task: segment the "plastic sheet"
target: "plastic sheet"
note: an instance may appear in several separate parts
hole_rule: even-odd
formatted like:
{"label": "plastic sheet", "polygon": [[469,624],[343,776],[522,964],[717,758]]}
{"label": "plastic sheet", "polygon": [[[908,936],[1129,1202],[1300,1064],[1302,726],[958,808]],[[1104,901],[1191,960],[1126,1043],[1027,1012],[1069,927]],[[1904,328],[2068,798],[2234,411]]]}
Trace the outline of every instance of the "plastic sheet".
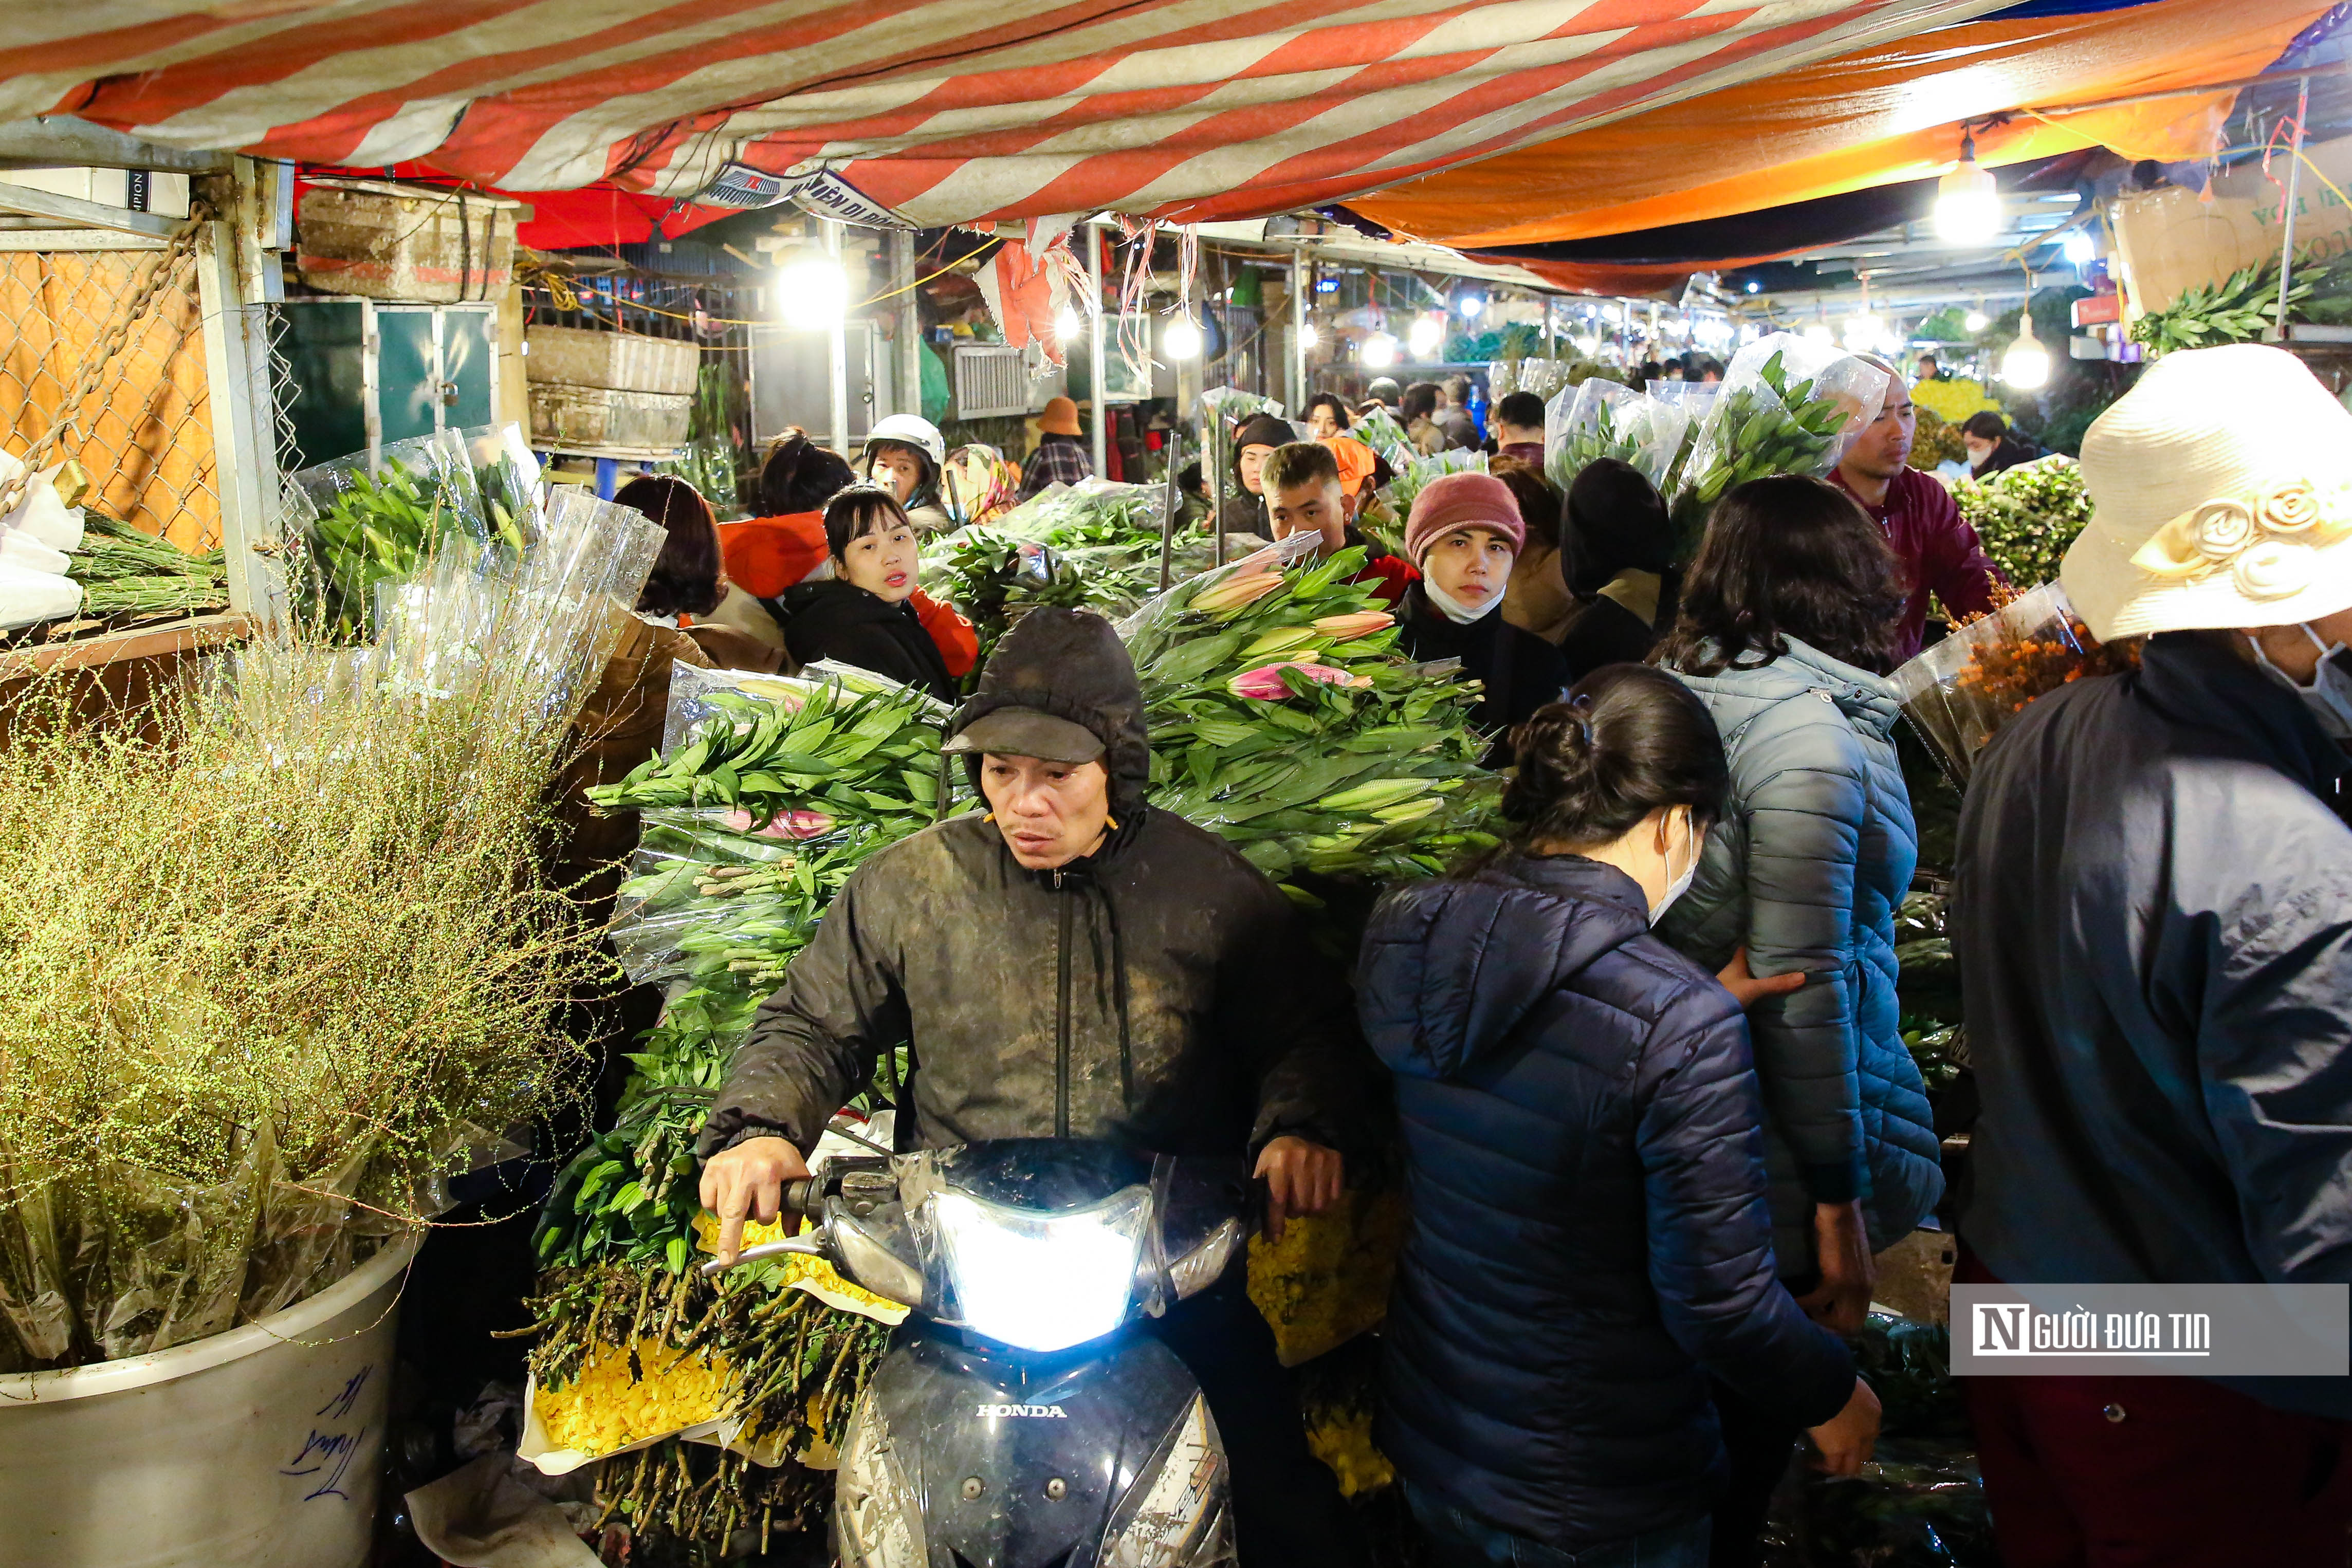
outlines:
{"label": "plastic sheet", "polygon": [[2109,646],[2092,637],[2056,582],[2024,592],[1991,614],[1964,625],[1899,668],[1891,676],[1901,695],[1905,716],[1956,784],[1965,789],[1976,757],[1998,732],[2035,697],[2077,679],[2120,671],[2134,663],[2129,645]]}
{"label": "plastic sheet", "polygon": [[1546,407],[1546,476],[1563,496],[1589,463],[1606,456],[1634,465],[1654,486],[1663,486],[1670,465],[1682,449],[1690,417],[1681,407],[1597,376],[1556,395]]}
{"label": "plastic sheet", "polygon": [[517,555],[539,539],[547,526],[548,507],[542,495],[541,467],[519,424],[509,423],[500,426],[478,426],[457,434],[465,444],[492,542]]}

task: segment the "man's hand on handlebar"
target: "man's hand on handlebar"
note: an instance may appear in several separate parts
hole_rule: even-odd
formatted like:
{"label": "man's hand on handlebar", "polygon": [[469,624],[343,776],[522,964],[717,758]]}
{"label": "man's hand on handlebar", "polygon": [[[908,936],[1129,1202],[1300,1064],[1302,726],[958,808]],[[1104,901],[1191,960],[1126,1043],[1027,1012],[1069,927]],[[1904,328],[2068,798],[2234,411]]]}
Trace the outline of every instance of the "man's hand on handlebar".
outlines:
{"label": "man's hand on handlebar", "polygon": [[1344,1181],[1343,1157],[1337,1152],[1293,1134],[1273,1138],[1262,1151],[1254,1176],[1267,1182],[1269,1193],[1266,1228],[1269,1240],[1280,1241],[1286,1218],[1294,1214],[1319,1214],[1339,1200]]}
{"label": "man's hand on handlebar", "polygon": [[718,1260],[730,1268],[738,1260],[747,1218],[768,1224],[779,1218],[785,1183],[806,1179],[811,1175],[799,1150],[781,1135],[751,1138],[719,1153],[705,1164],[700,1176],[699,1196],[702,1206],[720,1218]]}

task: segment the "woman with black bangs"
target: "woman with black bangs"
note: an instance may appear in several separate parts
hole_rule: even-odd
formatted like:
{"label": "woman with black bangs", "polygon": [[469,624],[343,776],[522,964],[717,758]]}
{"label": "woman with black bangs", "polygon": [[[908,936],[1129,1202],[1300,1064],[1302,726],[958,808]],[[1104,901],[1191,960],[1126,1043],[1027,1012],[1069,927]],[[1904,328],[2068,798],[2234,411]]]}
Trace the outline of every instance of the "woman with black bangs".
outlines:
{"label": "woman with black bangs", "polygon": [[[1682,589],[1677,622],[1654,656],[1705,703],[1725,739],[1731,783],[1721,827],[1710,836],[1689,892],[1660,923],[1659,936],[1705,968],[1722,969],[1743,947],[1758,977],[1805,976],[1799,988],[1762,999],[1749,1015],[1755,1065],[1761,1086],[1776,1256],[1781,1276],[1817,1321],[1845,1334],[1859,1331],[1870,1300],[1874,1255],[1912,1230],[1942,1196],[1939,1148],[1919,1071],[1899,1032],[1893,911],[1907,892],[1916,858],[1916,830],[1892,736],[1900,700],[1888,679],[1906,593],[1900,566],[1881,528],[1848,495],[1818,478],[1782,476],[1742,484],[1718,502]],[[1797,1427],[1726,1386],[1717,1398],[1733,1475],[1714,1519],[1715,1568],[1755,1564],[1765,1509],[1797,1437]]]}
{"label": "woman with black bangs", "polygon": [[916,530],[892,493],[878,486],[860,485],[840,491],[826,503],[823,517],[831,576],[790,587],[774,603],[789,653],[799,665],[826,659],[865,669],[951,702],[957,694],[941,651],[909,601],[915,593],[919,558]]}

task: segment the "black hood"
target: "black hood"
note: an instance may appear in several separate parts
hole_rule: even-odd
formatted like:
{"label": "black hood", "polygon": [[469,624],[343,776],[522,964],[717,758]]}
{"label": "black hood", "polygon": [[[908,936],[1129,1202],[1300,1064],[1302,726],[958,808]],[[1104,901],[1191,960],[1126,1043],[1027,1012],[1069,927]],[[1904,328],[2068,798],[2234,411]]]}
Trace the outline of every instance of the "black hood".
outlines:
{"label": "black hood", "polygon": [[[1110,779],[1110,810],[1123,826],[1140,819],[1147,796],[1150,757],[1139,685],[1129,653],[1107,619],[1087,611],[1040,607],[1025,613],[1000,642],[982,673],[977,687],[954,717],[950,737],[987,714],[1007,706],[1032,708],[1081,726],[1102,741]],[[968,758],[977,789],[981,757]]]}
{"label": "black hood", "polygon": [[1639,470],[1620,460],[1601,457],[1587,465],[1571,484],[1564,508],[1576,574],[1570,586],[1579,597],[1589,598],[1628,569],[1664,574],[1671,559],[1673,535],[1666,506],[1653,485]]}

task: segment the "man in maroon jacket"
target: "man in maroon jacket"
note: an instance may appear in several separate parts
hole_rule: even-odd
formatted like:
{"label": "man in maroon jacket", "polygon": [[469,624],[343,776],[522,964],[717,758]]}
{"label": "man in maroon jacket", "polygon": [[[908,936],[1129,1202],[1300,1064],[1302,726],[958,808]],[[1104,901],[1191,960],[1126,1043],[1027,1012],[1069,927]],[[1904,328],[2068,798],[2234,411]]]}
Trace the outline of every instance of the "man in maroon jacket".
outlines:
{"label": "man in maroon jacket", "polygon": [[1955,617],[1989,612],[1994,606],[1993,588],[2007,580],[1987,557],[1973,528],[1962,517],[1949,491],[1930,474],[1906,466],[1916,431],[1916,415],[1906,379],[1883,361],[1864,355],[1865,361],[1887,371],[1890,379],[1885,401],[1877,417],[1856,436],[1831,476],[1886,529],[1888,539],[1907,570],[1912,589],[1899,624],[1896,655],[1906,661],[1919,651],[1930,593]]}

